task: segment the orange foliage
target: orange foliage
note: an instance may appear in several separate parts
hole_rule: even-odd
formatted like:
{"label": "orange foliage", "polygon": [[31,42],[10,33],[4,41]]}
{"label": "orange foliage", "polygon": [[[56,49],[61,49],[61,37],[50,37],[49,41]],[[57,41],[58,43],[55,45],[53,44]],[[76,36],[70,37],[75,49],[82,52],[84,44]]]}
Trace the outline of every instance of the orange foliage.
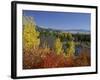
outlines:
{"label": "orange foliage", "polygon": [[69,57],[64,55],[64,53],[60,53],[58,56],[53,50],[48,50],[47,48],[47,50],[39,48],[40,49],[35,49],[25,50],[24,48],[23,59],[23,69],[29,69],[44,68],[53,68],[66,67],[70,67],[85,66],[89,66],[90,64],[90,56],[86,50],[85,49],[86,53],[81,52],[81,54],[79,56],[75,57],[70,57],[72,56]]}

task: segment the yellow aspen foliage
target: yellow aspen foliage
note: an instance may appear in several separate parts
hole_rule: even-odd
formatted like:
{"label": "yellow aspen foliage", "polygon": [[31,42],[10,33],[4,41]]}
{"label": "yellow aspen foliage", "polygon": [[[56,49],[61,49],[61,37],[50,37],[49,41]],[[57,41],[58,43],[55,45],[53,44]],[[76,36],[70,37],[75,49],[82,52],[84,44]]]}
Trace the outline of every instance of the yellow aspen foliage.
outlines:
{"label": "yellow aspen foliage", "polygon": [[57,54],[58,55],[61,53],[62,49],[62,43],[58,37],[55,41],[54,46],[55,51]]}
{"label": "yellow aspen foliage", "polygon": [[66,36],[68,41],[72,41],[73,39],[72,34],[71,33],[67,33],[67,35]]}
{"label": "yellow aspen foliage", "polygon": [[31,22],[27,22],[27,23],[23,25],[23,44],[24,48],[28,49],[27,48],[29,49],[34,48],[35,49],[36,47],[37,49],[40,43],[40,39],[38,38],[40,33],[37,31],[36,30],[36,25],[30,21]]}
{"label": "yellow aspen foliage", "polygon": [[73,41],[68,41],[67,44],[67,56],[74,56],[75,50],[75,45]]}

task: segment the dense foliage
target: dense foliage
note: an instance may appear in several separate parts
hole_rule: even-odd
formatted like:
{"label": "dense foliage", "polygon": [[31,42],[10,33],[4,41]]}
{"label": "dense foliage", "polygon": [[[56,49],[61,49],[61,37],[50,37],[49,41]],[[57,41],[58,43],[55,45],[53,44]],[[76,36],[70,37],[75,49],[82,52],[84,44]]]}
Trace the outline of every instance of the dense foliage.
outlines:
{"label": "dense foliage", "polygon": [[55,40],[54,49],[57,54],[60,54],[62,50],[62,44],[59,38],[58,38]]}
{"label": "dense foliage", "polygon": [[36,27],[35,24],[34,24],[30,22],[31,23],[24,24],[23,29],[23,40],[24,44],[23,42],[24,47],[30,49],[30,48],[34,48],[34,49],[38,47],[40,42],[40,39],[37,37],[39,37],[39,33],[40,32],[36,31]]}
{"label": "dense foliage", "polygon": [[62,32],[57,30],[47,29],[40,28],[35,24],[34,20],[30,17],[25,20],[26,21],[23,25],[23,69],[27,69],[42,68],[46,68],[63,67],[67,67],[84,66],[89,66],[91,65],[90,56],[90,34],[84,34],[80,33],[74,34],[67,32]]}

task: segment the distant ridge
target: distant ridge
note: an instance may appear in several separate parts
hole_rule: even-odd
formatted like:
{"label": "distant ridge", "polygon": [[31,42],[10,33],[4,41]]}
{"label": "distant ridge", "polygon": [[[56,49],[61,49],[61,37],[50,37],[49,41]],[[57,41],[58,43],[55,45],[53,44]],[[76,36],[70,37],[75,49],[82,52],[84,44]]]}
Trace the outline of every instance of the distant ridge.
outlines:
{"label": "distant ridge", "polygon": [[86,34],[90,34],[90,31],[89,30],[81,29],[74,29],[62,30],[58,29],[46,28],[38,26],[37,25],[37,29],[41,31],[42,30],[50,31],[63,32],[69,32],[74,34],[79,33]]}
{"label": "distant ridge", "polygon": [[79,29],[71,29],[73,30],[69,29],[71,30],[63,30],[63,32],[68,32],[75,33],[79,33],[90,34],[90,31],[89,30]]}

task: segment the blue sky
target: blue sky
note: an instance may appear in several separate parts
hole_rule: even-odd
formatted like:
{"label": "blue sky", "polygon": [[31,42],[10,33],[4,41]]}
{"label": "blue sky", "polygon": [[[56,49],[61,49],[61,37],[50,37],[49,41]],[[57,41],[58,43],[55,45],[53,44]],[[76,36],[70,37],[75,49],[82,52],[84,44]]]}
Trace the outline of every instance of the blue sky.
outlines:
{"label": "blue sky", "polygon": [[64,12],[55,12],[41,11],[37,11],[23,10],[23,15],[26,16],[30,16],[34,18],[35,22],[38,26],[41,26],[47,28],[60,29],[64,30],[71,29],[79,29],[90,30],[90,25],[91,27],[90,23],[91,24],[90,22],[91,18],[91,14],[89,13],[78,13]]}

